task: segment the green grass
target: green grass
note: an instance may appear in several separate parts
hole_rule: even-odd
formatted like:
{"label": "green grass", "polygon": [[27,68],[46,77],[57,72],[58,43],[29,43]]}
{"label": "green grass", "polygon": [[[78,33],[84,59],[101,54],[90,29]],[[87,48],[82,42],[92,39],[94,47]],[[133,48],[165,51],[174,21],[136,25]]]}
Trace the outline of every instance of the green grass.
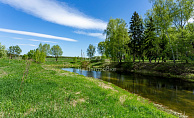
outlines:
{"label": "green grass", "polygon": [[[139,118],[143,117],[152,118],[159,117],[163,118],[172,117],[176,117],[172,115],[162,111],[156,108],[153,103],[150,103],[149,101],[138,96],[130,93],[120,88],[109,83],[75,74],[68,72],[49,66],[56,63],[61,63],[62,65],[65,61],[59,59],[59,62],[55,62],[51,61],[44,64],[37,64],[32,62],[30,66],[29,72],[25,81],[21,84],[22,78],[26,68],[26,63],[22,59],[21,61],[13,60],[0,59],[0,68],[7,74],[1,75],[0,80],[0,117],[63,117],[68,117],[72,118],[77,117],[106,117],[129,118]],[[70,63],[70,61],[66,63]]]}

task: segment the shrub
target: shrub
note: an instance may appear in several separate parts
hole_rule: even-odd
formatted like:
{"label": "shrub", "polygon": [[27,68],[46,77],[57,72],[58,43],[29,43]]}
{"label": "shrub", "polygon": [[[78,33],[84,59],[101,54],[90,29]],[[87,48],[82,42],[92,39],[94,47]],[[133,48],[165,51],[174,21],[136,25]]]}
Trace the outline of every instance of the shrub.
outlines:
{"label": "shrub", "polygon": [[23,60],[27,60],[28,59],[28,55],[26,54],[25,53],[22,57]]}

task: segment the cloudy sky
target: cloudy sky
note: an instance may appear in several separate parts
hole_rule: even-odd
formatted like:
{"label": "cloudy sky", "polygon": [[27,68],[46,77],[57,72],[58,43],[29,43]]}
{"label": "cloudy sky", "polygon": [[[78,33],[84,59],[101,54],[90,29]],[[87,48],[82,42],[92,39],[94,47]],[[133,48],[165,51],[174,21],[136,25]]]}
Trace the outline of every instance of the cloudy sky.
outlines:
{"label": "cloudy sky", "polygon": [[134,11],[136,11],[143,17],[147,10],[151,8],[151,5],[148,0],[0,0],[0,42],[7,48],[12,45],[19,45],[22,50],[22,54],[26,54],[29,50],[36,49],[40,43],[47,43],[52,46],[57,44],[61,46],[64,56],[81,56],[81,49],[86,53],[87,48],[89,44],[97,45],[97,43],[104,40],[103,32],[110,18],[123,18],[128,24]]}

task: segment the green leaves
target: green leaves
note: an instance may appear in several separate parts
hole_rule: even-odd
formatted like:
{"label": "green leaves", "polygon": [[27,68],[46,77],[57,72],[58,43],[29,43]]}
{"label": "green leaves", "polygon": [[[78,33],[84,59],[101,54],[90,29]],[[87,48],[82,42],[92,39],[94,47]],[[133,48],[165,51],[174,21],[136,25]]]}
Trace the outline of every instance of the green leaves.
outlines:
{"label": "green leaves", "polygon": [[94,47],[91,43],[87,49],[87,57],[88,55],[91,59],[94,55],[95,53],[95,45]]}
{"label": "green leaves", "polygon": [[12,56],[15,55],[15,56],[20,54],[22,52],[21,48],[17,45],[15,46],[10,46],[8,50],[8,53],[10,56],[12,60]]}
{"label": "green leaves", "polygon": [[118,19],[118,18],[116,19],[110,19],[108,24],[107,27],[107,28],[104,32],[105,35],[106,33],[105,48],[105,52],[106,56],[112,58],[112,60],[116,61],[120,61],[120,63],[123,57],[126,52],[127,46],[127,44],[129,40],[128,34],[128,30],[127,30],[125,21],[122,19]]}
{"label": "green leaves", "polygon": [[54,45],[53,47],[52,45],[51,51],[51,55],[55,56],[57,62],[57,58],[63,54],[63,52],[60,46],[58,45]]}
{"label": "green leaves", "polygon": [[106,46],[105,48],[105,42],[103,41],[98,43],[98,47],[97,48],[99,53],[103,56],[104,52],[105,54],[105,50]]}

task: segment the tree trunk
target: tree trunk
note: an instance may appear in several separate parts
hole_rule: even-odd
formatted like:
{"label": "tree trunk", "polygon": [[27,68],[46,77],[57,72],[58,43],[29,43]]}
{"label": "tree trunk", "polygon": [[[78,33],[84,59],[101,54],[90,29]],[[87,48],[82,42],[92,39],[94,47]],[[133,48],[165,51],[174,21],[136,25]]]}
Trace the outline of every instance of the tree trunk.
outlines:
{"label": "tree trunk", "polygon": [[142,57],[143,62],[144,64],[144,57]]}
{"label": "tree trunk", "polygon": [[174,64],[176,63],[174,53],[172,46],[170,42],[170,38],[168,34],[168,32],[166,32],[167,35],[169,39],[169,42],[172,52]]}
{"label": "tree trunk", "polygon": [[149,57],[149,61],[151,64],[151,57]]}
{"label": "tree trunk", "polygon": [[120,57],[120,63],[122,61],[122,57]]}
{"label": "tree trunk", "polygon": [[160,58],[159,56],[158,62],[159,64]]}
{"label": "tree trunk", "polygon": [[133,61],[135,64],[135,54],[133,54]]}
{"label": "tree trunk", "polygon": [[57,58],[56,56],[56,60],[57,62]]}
{"label": "tree trunk", "polygon": [[155,57],[155,62],[156,64],[157,57]]}
{"label": "tree trunk", "polygon": [[162,56],[162,62],[164,62],[164,56]]}

